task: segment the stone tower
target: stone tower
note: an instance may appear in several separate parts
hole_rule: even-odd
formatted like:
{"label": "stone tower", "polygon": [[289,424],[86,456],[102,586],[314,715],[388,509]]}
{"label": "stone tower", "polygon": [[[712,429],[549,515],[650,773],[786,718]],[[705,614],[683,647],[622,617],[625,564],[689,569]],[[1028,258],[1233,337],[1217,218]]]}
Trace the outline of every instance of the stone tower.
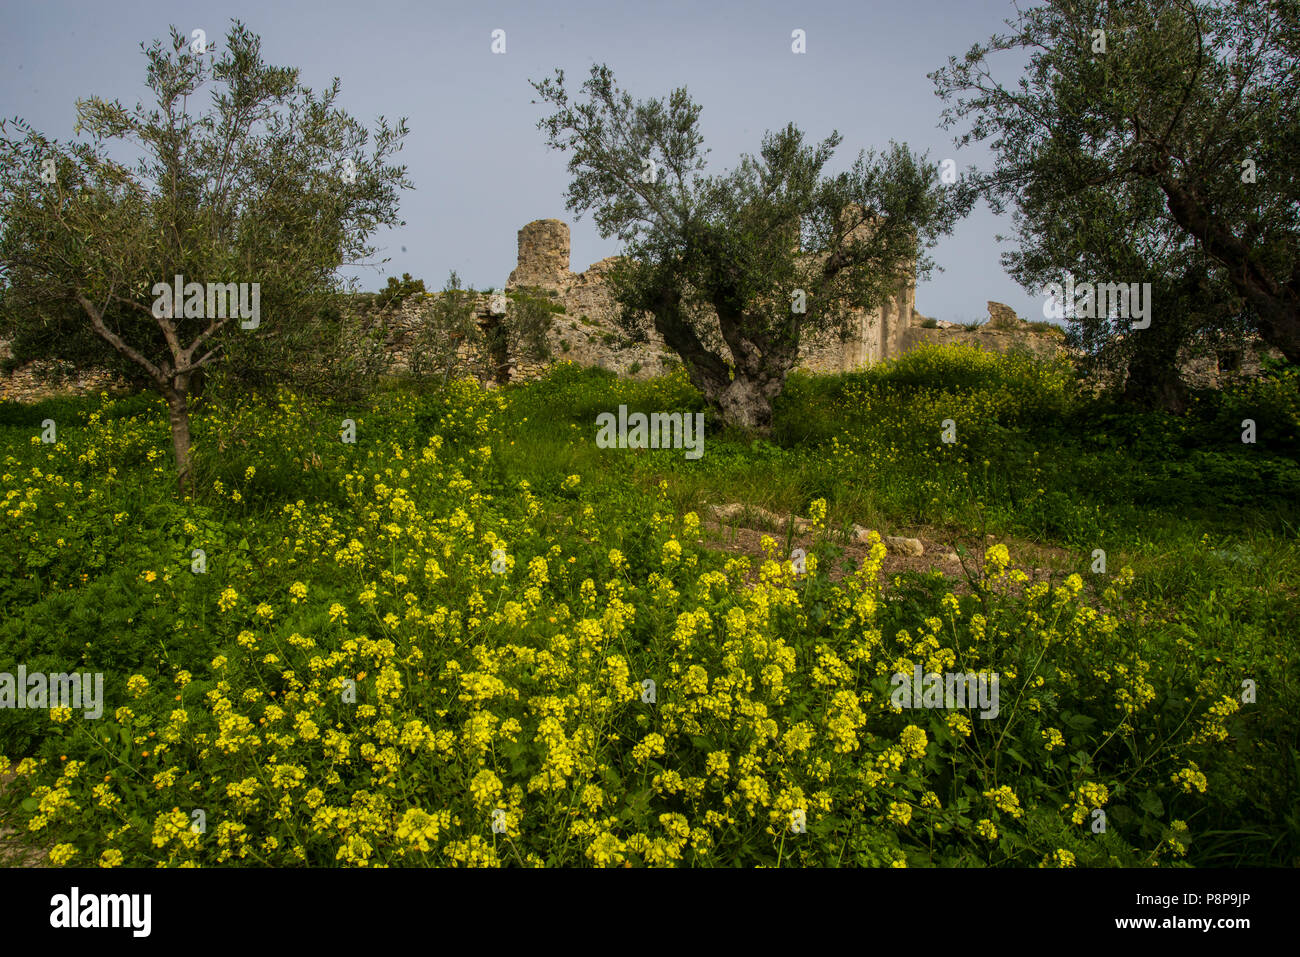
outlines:
{"label": "stone tower", "polygon": [[543,219],[528,223],[518,233],[517,267],[510,274],[506,287],[530,286],[559,291],[574,279],[569,270],[570,254],[570,230],[566,223],[557,219]]}

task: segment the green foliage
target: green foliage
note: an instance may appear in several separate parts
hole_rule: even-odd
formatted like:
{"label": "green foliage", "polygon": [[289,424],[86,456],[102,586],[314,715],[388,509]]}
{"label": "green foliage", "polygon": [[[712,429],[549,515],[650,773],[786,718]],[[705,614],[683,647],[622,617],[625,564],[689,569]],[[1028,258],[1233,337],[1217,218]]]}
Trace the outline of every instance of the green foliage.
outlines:
{"label": "green foliage", "polygon": [[[930,75],[947,106],[942,125],[970,124],[955,140],[959,146],[992,139],[995,168],[971,172],[960,185],[967,199],[981,194],[995,212],[1016,206],[1019,249],[1005,256],[1011,273],[1028,289],[1065,281],[1066,273],[1090,282],[1151,283],[1149,326],[1140,327],[1135,316],[1088,315],[1082,308],[1070,328],[1076,343],[1104,367],[1129,370],[1128,397],[1178,411],[1186,401],[1175,363],[1180,349],[1193,344],[1240,344],[1250,330],[1300,362],[1300,306],[1288,284],[1300,263],[1300,176],[1290,158],[1299,144],[1294,119],[1300,107],[1300,86],[1295,82],[1300,42],[1300,7],[1292,0],[1244,0],[1235,3],[1083,0],[1053,0],[1018,12],[1007,30]],[[993,78],[993,54],[1013,53],[1024,74],[1006,85]]]}
{"label": "green foliage", "polygon": [[392,363],[388,346],[389,328],[383,317],[372,310],[353,310],[351,297],[340,295],[329,298],[314,317],[295,333],[296,352],[285,357],[274,373],[268,365],[257,374],[223,365],[215,367],[210,374],[210,380],[217,389],[263,390],[283,385],[319,398],[356,401],[372,392],[389,373]]}
{"label": "green foliage", "polygon": [[508,298],[512,306],[506,315],[506,332],[510,351],[534,361],[541,361],[551,357],[548,336],[556,315],[565,313],[564,306],[520,288],[509,293]]}
{"label": "green foliage", "polygon": [[438,377],[445,385],[457,371],[481,371],[481,358],[484,336],[477,320],[475,291],[462,289],[458,275],[452,271],[440,294],[427,304],[418,317],[418,324],[408,350],[409,375],[418,380],[428,377]]}
{"label": "green foliage", "polygon": [[385,288],[376,295],[375,302],[378,308],[397,308],[408,298],[413,295],[426,293],[424,281],[419,279],[413,279],[410,273],[403,273],[400,280],[392,276],[388,277]]}

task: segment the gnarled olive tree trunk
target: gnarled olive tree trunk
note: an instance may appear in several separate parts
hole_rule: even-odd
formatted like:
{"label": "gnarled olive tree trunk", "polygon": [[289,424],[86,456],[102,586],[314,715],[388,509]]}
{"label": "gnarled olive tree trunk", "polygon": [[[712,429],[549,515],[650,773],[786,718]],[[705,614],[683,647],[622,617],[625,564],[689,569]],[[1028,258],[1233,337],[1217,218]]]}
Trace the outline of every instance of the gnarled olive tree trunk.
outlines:
{"label": "gnarled olive tree trunk", "polygon": [[650,309],[654,326],[669,348],[681,357],[689,379],[726,425],[750,431],[767,432],[772,425],[773,401],[782,393],[787,376],[797,362],[798,348],[797,331],[787,331],[783,337],[752,332],[756,324],[750,321],[746,334],[746,318],[724,306],[718,310],[720,331],[733,361],[729,362],[702,341],[687,313],[679,289],[663,290]]}

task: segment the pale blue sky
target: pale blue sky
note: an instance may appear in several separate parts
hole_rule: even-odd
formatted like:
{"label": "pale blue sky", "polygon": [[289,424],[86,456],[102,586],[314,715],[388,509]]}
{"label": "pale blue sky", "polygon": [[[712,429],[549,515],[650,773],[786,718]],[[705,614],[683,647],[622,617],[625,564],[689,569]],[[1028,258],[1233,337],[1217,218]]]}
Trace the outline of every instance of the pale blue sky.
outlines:
{"label": "pale blue sky", "polygon": [[[147,96],[140,42],[166,37],[169,24],[187,34],[197,26],[218,42],[235,17],[261,36],[268,63],[302,68],[302,82],[319,90],[340,76],[343,108],[372,128],[375,116],[407,117],[411,132],[400,155],[416,188],[403,194],[401,214],[407,225],[375,235],[386,264],[357,272],[365,289],[380,288],[384,276],[410,272],[438,289],[451,268],[475,287],[501,286],[515,263],[517,229],[529,220],[556,217],[571,223],[573,270],[620,251],[616,240],[601,240],[589,215],[578,221],[564,209],[566,158],[547,148],[536,123],[546,112],[527,83],[561,67],[574,91],[594,62],[605,62],[634,98],[663,97],[683,84],[702,107],[701,126],[713,173],[732,167],[742,153],[757,153],[763,132],[793,121],[815,142],[838,128],[844,139],[831,170],[847,167],[860,149],[883,148],[891,138],[960,165],[988,163],[982,147],[955,151],[950,134],[938,129],[941,105],[926,74],[998,31],[1014,12],[1010,0],[896,0],[819,2],[603,0],[443,3],[311,0],[250,2],[3,0],[0,36],[0,114],[20,117],[61,141],[72,137],[75,99],[92,93],[132,104]],[[1005,301],[1029,319],[1041,319],[1041,297],[1030,296],[1002,271],[995,234],[1011,227],[981,206],[932,253],[943,270],[917,289],[917,309],[942,320],[969,321],[985,317],[985,300]],[[791,53],[791,31],[806,31],[807,54]],[[506,30],[507,53],[491,53],[491,32]]]}

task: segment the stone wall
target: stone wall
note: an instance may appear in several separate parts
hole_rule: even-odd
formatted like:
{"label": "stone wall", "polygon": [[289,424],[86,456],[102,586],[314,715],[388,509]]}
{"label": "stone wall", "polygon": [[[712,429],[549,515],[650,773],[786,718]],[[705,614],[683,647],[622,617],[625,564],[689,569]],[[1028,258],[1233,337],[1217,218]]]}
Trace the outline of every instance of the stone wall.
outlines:
{"label": "stone wall", "polygon": [[[639,378],[658,376],[680,362],[646,320],[643,324],[644,340],[636,343],[621,326],[608,278],[619,257],[604,258],[580,273],[570,271],[570,233],[566,222],[546,218],[526,224],[517,235],[517,264],[506,283],[505,293],[526,291],[545,296],[559,308],[547,337],[553,360],[566,360]],[[962,343],[997,352],[1024,350],[1045,357],[1066,349],[1062,333],[1033,327],[1004,304],[988,302],[989,321],[974,329],[922,316],[915,308],[915,275],[909,270],[900,279],[895,292],[880,309],[853,313],[845,340],[835,333],[803,337],[800,367],[808,371],[832,373],[855,370],[901,355],[925,343]],[[48,364],[32,363],[10,376],[0,375],[0,399],[31,401],[51,395],[118,389],[123,384],[105,373],[89,371],[61,382],[52,377]],[[436,294],[414,295],[380,317],[387,330],[387,346],[396,374],[406,372],[411,341],[424,313]],[[1214,357],[1188,357],[1183,364],[1185,378],[1195,386],[1217,385],[1239,375],[1256,374],[1263,349],[1251,345],[1238,362]],[[543,373],[549,363],[508,355],[511,380],[530,379]],[[490,294],[479,294],[474,305],[479,324],[486,327],[495,321]],[[716,317],[702,316],[706,344],[720,351],[725,349],[716,331]],[[7,343],[0,342],[0,357],[8,355]],[[507,298],[507,319],[512,306]],[[870,222],[857,227],[870,230]]]}
{"label": "stone wall", "polygon": [[1064,331],[1046,331],[1034,328],[1025,320],[1017,316],[1012,308],[1002,303],[987,301],[989,320],[972,330],[960,324],[929,319],[916,313],[903,334],[897,354],[903,354],[923,344],[962,344],[998,353],[1025,351],[1040,357],[1047,358],[1066,349]]}
{"label": "stone wall", "polygon": [[[569,271],[570,234],[567,224],[554,218],[528,223],[518,232],[518,262],[507,283],[507,289],[529,286],[552,293],[565,310],[553,326],[551,346],[556,357],[639,377],[658,375],[679,361],[646,320],[644,326],[648,341],[634,344],[618,322],[618,309],[606,278],[620,257],[602,259],[580,274]],[[806,336],[801,345],[801,368],[819,372],[839,372],[859,368],[899,353],[914,310],[915,295],[914,274],[901,279],[893,297],[880,310],[855,312],[850,321],[850,336],[843,342],[834,332],[817,337]],[[720,335],[706,333],[705,341],[722,350]],[[716,326],[716,317],[700,316],[707,331]]]}
{"label": "stone wall", "polygon": [[[0,373],[0,402],[11,401],[30,403],[62,395],[80,395],[104,392],[116,393],[128,391],[129,386],[114,374],[100,370],[73,371],[66,376],[57,363],[38,361],[24,364],[10,374]],[[7,359],[12,355],[9,340],[0,340],[0,359]]]}
{"label": "stone wall", "polygon": [[608,283],[608,273],[619,263],[619,257],[608,257],[597,262],[582,273],[569,272],[569,231],[567,225],[557,220],[544,220],[551,245],[536,249],[537,259],[524,261],[525,237],[537,223],[530,224],[520,231],[521,263],[511,275],[507,290],[526,285],[517,279],[521,276],[542,276],[544,268],[552,271],[537,287],[553,293],[565,312],[555,315],[548,343],[556,359],[566,359],[582,365],[599,367],[640,378],[660,375],[678,360],[651,326],[645,325],[646,341],[635,343],[618,321],[619,309]]}
{"label": "stone wall", "polygon": [[1260,374],[1265,357],[1277,360],[1284,358],[1280,350],[1268,345],[1258,338],[1250,338],[1240,349],[1218,350],[1205,349],[1198,354],[1186,357],[1181,365],[1182,380],[1194,388],[1220,388],[1234,381],[1256,377]]}

